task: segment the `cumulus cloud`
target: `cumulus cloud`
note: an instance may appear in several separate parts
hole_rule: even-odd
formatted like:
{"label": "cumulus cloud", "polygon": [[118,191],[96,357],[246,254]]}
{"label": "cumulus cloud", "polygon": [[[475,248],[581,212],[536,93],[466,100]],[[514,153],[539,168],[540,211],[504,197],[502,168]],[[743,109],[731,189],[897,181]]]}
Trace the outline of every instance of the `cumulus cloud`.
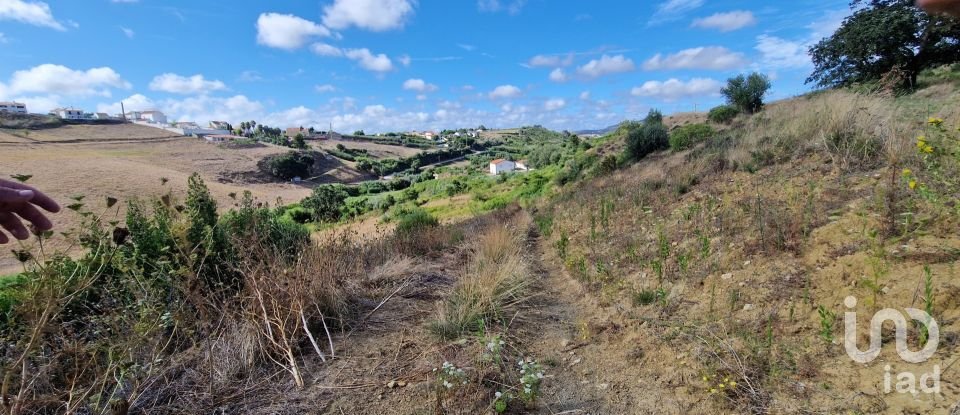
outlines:
{"label": "cumulus cloud", "polygon": [[712,46],[708,47],[700,47],[683,50],[674,54],[665,56],[657,54],[642,65],[645,70],[703,69],[712,70],[727,70],[741,67],[746,64],[743,54],[733,52],[724,47]]}
{"label": "cumulus cloud", "polygon": [[573,55],[570,54],[564,57],[557,55],[537,55],[529,59],[526,65],[530,67],[548,67],[552,68],[571,65],[573,61]]}
{"label": "cumulus cloud", "polygon": [[550,99],[544,102],[544,109],[547,111],[555,111],[563,108],[566,106],[566,102],[564,99],[556,98],[554,99]]}
{"label": "cumulus cloud", "polygon": [[2,0],[0,3],[0,20],[10,20],[32,25],[49,28],[61,31],[66,31],[65,27],[53,17],[52,12],[48,4],[40,1],[33,2],[21,0]]}
{"label": "cumulus cloud", "polygon": [[413,59],[408,55],[402,55],[396,59],[405,67],[411,66],[410,65]]}
{"label": "cumulus cloud", "polygon": [[554,82],[565,82],[568,80],[568,76],[563,69],[559,68],[555,68],[549,75],[549,79]]}
{"label": "cumulus cloud", "polygon": [[700,7],[704,4],[704,0],[668,0],[659,4],[655,12],[648,22],[648,25],[655,25],[677,20],[682,18],[688,13]]}
{"label": "cumulus cloud", "polygon": [[222,82],[218,80],[207,80],[203,75],[198,74],[187,77],[172,73],[164,73],[153,78],[149,86],[151,90],[156,91],[187,95],[192,94],[202,94],[226,89],[226,85]]}
{"label": "cumulus cloud", "polygon": [[330,84],[325,84],[321,85],[316,85],[314,88],[316,92],[321,93],[328,93],[336,91],[337,89],[336,87]]}
{"label": "cumulus cloud", "polygon": [[0,90],[9,95],[28,93],[34,93],[53,94],[71,96],[111,96],[110,89],[131,89],[131,84],[122,78],[116,71],[108,67],[93,68],[88,70],[75,70],[61,65],[49,64],[43,64],[32,68],[14,72],[8,85],[0,84]]}
{"label": "cumulus cloud", "polygon": [[327,56],[336,57],[343,56],[343,52],[340,48],[324,43],[318,43],[320,42],[312,44],[310,49],[316,54],[322,56]]}
{"label": "cumulus cloud", "polygon": [[407,0],[335,0],[333,4],[324,7],[323,23],[327,26],[336,29],[345,29],[352,26],[373,31],[383,31],[402,28],[414,11],[414,2]]}
{"label": "cumulus cloud", "polygon": [[635,70],[635,65],[632,60],[621,55],[611,56],[604,54],[599,60],[595,59],[582,66],[577,69],[577,73],[588,78],[595,78],[607,75],[628,72]]}
{"label": "cumulus cloud", "polygon": [[490,99],[507,99],[514,98],[518,97],[522,95],[522,91],[518,87],[511,85],[502,85],[497,87],[492,91],[488,95]]}
{"label": "cumulus cloud", "polygon": [[403,89],[413,91],[424,93],[425,92],[432,92],[437,90],[438,88],[436,85],[430,84],[421,79],[407,79],[403,84]]}
{"label": "cumulus cloud", "polygon": [[[123,100],[123,107],[128,111],[154,109],[162,111],[172,120],[185,121],[195,121],[199,123],[204,123],[214,120],[220,120],[235,123],[245,120],[262,119],[264,115],[264,107],[260,102],[250,99],[243,95],[237,95],[230,97],[213,97],[205,95],[180,99],[171,99],[156,101],[140,94],[135,94]],[[115,114],[121,111],[120,102],[97,105],[97,111]]]}
{"label": "cumulus cloud", "polygon": [[664,82],[658,81],[651,81],[645,82],[642,86],[633,88],[630,93],[634,96],[643,97],[650,97],[660,99],[667,101],[674,101],[679,99],[703,96],[717,96],[723,87],[722,83],[716,80],[708,78],[695,78],[685,82],[673,78]]}
{"label": "cumulus cloud", "polygon": [[270,47],[288,50],[293,50],[302,47],[312,38],[330,36],[331,32],[325,27],[316,23],[291,14],[267,13],[262,13],[259,17],[256,24],[257,32],[257,42],[262,45]]}
{"label": "cumulus cloud", "polygon": [[801,68],[809,66],[811,61],[807,51],[811,43],[800,41],[793,41],[769,35],[761,35],[757,37],[757,44],[755,48],[761,55],[761,64],[767,68],[779,68],[783,69],[794,68]]}
{"label": "cumulus cloud", "polygon": [[364,48],[362,49],[350,49],[345,51],[345,56],[350,59],[358,62],[361,67],[367,70],[377,72],[388,72],[394,69],[392,62],[385,54],[374,54],[369,51],[369,49]]}
{"label": "cumulus cloud", "polygon": [[742,28],[756,24],[756,20],[754,14],[750,11],[733,11],[724,13],[717,13],[707,17],[695,19],[692,24],[693,27],[708,29],[715,29],[724,32],[734,31]]}
{"label": "cumulus cloud", "polygon": [[589,100],[591,97],[591,92],[589,91],[584,91],[580,93],[579,98],[582,100]]}

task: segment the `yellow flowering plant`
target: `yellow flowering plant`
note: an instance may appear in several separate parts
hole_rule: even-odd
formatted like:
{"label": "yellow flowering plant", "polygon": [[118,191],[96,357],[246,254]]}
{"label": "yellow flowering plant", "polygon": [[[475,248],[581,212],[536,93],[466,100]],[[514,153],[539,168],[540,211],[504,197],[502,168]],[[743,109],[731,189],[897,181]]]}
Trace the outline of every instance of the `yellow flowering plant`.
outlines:
{"label": "yellow flowering plant", "polygon": [[902,175],[908,187],[929,202],[941,206],[952,207],[960,215],[960,204],[957,199],[960,194],[960,143],[960,129],[949,129],[942,118],[930,117],[926,123],[925,132],[917,137],[916,144],[917,153],[921,161],[922,169],[916,173],[909,169],[903,169]]}

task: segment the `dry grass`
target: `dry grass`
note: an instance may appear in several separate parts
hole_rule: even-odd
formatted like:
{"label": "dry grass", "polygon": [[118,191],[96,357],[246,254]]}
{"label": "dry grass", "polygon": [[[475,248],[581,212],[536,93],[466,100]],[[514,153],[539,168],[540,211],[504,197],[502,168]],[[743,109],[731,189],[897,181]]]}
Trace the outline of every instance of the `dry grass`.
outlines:
{"label": "dry grass", "polygon": [[522,252],[525,232],[529,226],[529,220],[522,220],[509,225],[494,226],[476,242],[472,249],[472,257],[462,272],[459,280],[448,297],[440,306],[436,321],[431,323],[431,329],[435,335],[447,339],[453,339],[465,333],[478,331],[509,319],[516,308],[531,298],[529,290],[531,282],[529,264]]}

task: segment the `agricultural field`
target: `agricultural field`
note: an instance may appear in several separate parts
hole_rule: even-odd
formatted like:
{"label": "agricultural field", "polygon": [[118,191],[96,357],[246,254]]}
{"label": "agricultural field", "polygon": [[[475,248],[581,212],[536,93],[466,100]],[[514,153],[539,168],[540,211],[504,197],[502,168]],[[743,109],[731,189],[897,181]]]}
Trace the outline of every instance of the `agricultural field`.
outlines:
{"label": "agricultural field", "polygon": [[370,158],[375,159],[398,158],[407,158],[421,153],[427,150],[408,147],[392,145],[379,144],[367,141],[357,140],[317,140],[308,142],[314,148],[324,150],[331,150],[336,149],[337,145],[342,145],[349,149],[366,150]]}
{"label": "agricultural field", "polygon": [[[285,148],[262,144],[227,148],[195,138],[171,137],[167,131],[136,125],[74,125],[42,130],[0,130],[0,165],[4,176],[16,174],[33,175],[27,183],[42,189],[64,205],[70,204],[75,196],[85,195],[84,202],[94,206],[102,204],[107,196],[121,200],[138,199],[149,200],[171,191],[175,199],[183,199],[188,177],[195,172],[199,173],[221,207],[230,207],[235,203],[234,196],[250,191],[258,200],[275,204],[279,199],[283,203],[294,203],[311,193],[311,187],[323,183],[353,183],[370,178],[332,157],[325,157],[316,167],[317,179],[312,183],[296,184],[279,182],[261,171],[258,165],[264,158],[288,152]],[[51,217],[59,229],[70,229],[79,223],[80,217],[72,211],[67,210]],[[0,275],[18,270],[18,265],[7,255],[0,258]],[[124,209],[120,203],[120,209],[109,213],[122,218]]]}

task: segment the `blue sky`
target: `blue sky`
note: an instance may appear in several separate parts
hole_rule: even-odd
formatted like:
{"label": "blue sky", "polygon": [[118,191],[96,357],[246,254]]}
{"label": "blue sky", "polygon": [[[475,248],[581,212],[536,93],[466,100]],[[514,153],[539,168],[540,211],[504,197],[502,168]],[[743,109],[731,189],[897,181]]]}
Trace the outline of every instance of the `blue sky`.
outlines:
{"label": "blue sky", "polygon": [[303,125],[372,132],[470,127],[509,127],[539,123],[551,128],[575,130],[603,127],[643,116],[652,107],[669,113],[708,108],[722,101],[717,92],[728,77],[755,70],[773,78],[773,100],[809,91],[804,82],[811,68],[805,49],[813,42],[831,33],[849,12],[846,0],[799,0],[788,2],[697,0],[630,1],[516,0],[330,0],[312,1],[102,0],[64,1],[0,0],[0,100],[24,100],[32,112],[45,112],[57,106],[72,106],[117,114],[121,99],[128,109],[160,109],[176,120],[254,120],[280,127]]}

